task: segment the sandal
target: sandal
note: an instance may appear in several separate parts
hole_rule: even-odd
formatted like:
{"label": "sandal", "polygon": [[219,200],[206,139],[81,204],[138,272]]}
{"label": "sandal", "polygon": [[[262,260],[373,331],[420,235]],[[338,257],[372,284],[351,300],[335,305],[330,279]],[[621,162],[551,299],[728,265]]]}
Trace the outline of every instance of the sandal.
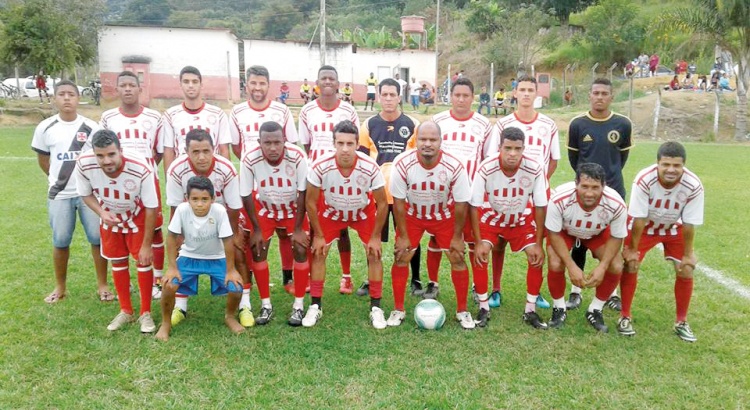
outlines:
{"label": "sandal", "polygon": [[66,295],[67,294],[61,294],[56,291],[53,291],[53,292],[46,297],[45,297],[44,301],[49,304],[54,304],[64,299]]}
{"label": "sandal", "polygon": [[111,292],[107,290],[105,291],[97,292],[101,302],[111,302],[115,300],[115,295]]}

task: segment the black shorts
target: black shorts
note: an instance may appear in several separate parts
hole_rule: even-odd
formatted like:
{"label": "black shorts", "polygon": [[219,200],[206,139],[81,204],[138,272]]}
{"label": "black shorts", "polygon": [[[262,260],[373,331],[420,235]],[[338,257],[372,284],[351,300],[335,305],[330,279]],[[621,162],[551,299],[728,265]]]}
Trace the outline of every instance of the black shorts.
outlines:
{"label": "black shorts", "polygon": [[370,100],[374,101],[375,99],[375,93],[367,93],[367,101],[371,101]]}

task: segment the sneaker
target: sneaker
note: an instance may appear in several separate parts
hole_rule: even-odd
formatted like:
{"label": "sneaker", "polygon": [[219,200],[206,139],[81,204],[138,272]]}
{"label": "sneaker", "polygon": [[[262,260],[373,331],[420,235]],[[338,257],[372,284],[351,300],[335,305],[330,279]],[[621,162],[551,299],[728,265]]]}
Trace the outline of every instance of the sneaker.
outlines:
{"label": "sneaker", "polygon": [[601,310],[596,310],[590,311],[592,312],[587,311],[585,316],[588,322],[598,331],[602,333],[608,333],[608,328],[605,324]]}
{"label": "sneaker", "polygon": [[567,313],[566,309],[560,308],[553,308],[552,316],[548,324],[549,327],[558,329],[562,328],[567,318]]}
{"label": "sneaker", "polygon": [[393,327],[400,326],[406,316],[405,311],[393,310],[390,315],[387,321],[387,325]]}
{"label": "sneaker", "polygon": [[433,282],[429,282],[427,286],[422,295],[423,300],[424,299],[436,299],[439,295],[439,286],[437,283]]}
{"label": "sneaker", "polygon": [[475,305],[478,305],[479,303],[479,297],[477,293],[476,294],[475,286],[473,283],[470,291],[472,299]]}
{"label": "sneaker", "polygon": [[621,311],[621,299],[618,295],[613,295],[607,300],[606,305],[608,307],[613,310],[617,311]]}
{"label": "sneaker", "polygon": [[301,326],[303,321],[304,313],[302,309],[293,309],[292,314],[288,320],[288,324],[291,326],[296,327]]}
{"label": "sneaker", "polygon": [[683,340],[687,342],[693,342],[697,341],[697,337],[694,334],[687,322],[679,322],[675,323],[674,328],[675,333]]}
{"label": "sneaker", "polygon": [[369,282],[365,281],[364,281],[356,291],[355,294],[358,296],[365,296],[369,295]]}
{"label": "sneaker", "polygon": [[283,287],[286,293],[290,295],[294,296],[295,291],[295,287],[293,282],[287,282],[287,283],[283,285]]}
{"label": "sneaker", "polygon": [[425,291],[420,280],[412,280],[410,286],[410,294],[413,296],[421,296],[423,295]]}
{"label": "sneaker", "polygon": [[384,329],[388,326],[382,309],[376,306],[372,306],[370,314],[370,319],[372,324],[375,329]]}
{"label": "sneaker", "polygon": [[[254,326],[255,322],[252,311],[250,307],[241,307],[238,315],[240,324],[244,327],[247,328]],[[173,316],[174,318],[174,313]]]}
{"label": "sneaker", "polygon": [[523,321],[531,326],[536,329],[545,330],[548,328],[548,324],[544,323],[536,312],[525,312],[522,317]]}
{"label": "sneaker", "polygon": [[636,333],[632,326],[632,322],[631,318],[627,317],[621,317],[617,323],[617,330],[620,335],[627,336],[632,336]]}
{"label": "sneaker", "polygon": [[146,312],[139,317],[137,321],[140,323],[140,329],[141,333],[152,333],[156,331],[156,327],[152,317],[150,313]]}
{"label": "sneaker", "polygon": [[260,314],[256,320],[257,325],[263,325],[268,324],[273,317],[273,311],[272,307],[262,307],[261,310]]}
{"label": "sneaker", "polygon": [[171,315],[171,324],[172,326],[176,326],[186,318],[187,312],[179,308],[174,308]]}
{"label": "sneaker", "polygon": [[158,300],[161,298],[162,294],[162,287],[160,284],[156,284],[152,286],[152,300]]}
{"label": "sneaker", "polygon": [[340,287],[339,292],[342,294],[351,294],[353,290],[352,282],[350,277],[342,277],[341,281],[340,282]]}
{"label": "sneaker", "polygon": [[550,303],[544,299],[544,298],[541,294],[537,296],[536,303],[536,307],[542,309],[549,309],[550,307]]}
{"label": "sneaker", "polygon": [[115,317],[106,328],[110,331],[115,331],[119,329],[126,324],[131,323],[135,321],[134,315],[125,313],[121,311]]}
{"label": "sneaker", "polygon": [[500,291],[493,291],[490,296],[489,301],[489,306],[492,308],[497,308],[501,306],[502,302],[502,295]]}
{"label": "sneaker", "polygon": [[487,326],[490,319],[490,311],[486,309],[482,308],[481,307],[478,313],[477,318],[475,321],[476,325],[480,327],[485,327]]}
{"label": "sneaker", "polygon": [[474,329],[476,326],[476,324],[472,318],[470,312],[466,311],[456,313],[456,318],[459,323],[463,329]]}
{"label": "sneaker", "polygon": [[317,322],[322,316],[322,311],[317,304],[313,304],[308,308],[307,312],[302,320],[302,325],[305,327],[311,327],[315,326]]}
{"label": "sneaker", "polygon": [[575,293],[571,292],[569,296],[568,300],[566,303],[566,309],[569,310],[574,310],[580,307],[582,300],[580,293]]}

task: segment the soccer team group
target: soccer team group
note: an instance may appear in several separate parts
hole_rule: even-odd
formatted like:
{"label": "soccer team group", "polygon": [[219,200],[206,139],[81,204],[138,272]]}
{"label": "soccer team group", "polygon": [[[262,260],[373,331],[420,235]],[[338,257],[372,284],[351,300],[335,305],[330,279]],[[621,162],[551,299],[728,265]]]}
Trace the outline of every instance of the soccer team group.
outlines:
{"label": "soccer team group", "polygon": [[[342,271],[340,293],[352,293],[350,228],[359,235],[367,256],[367,280],[355,293],[370,297],[369,318],[376,330],[400,325],[406,317],[404,302],[411,264],[411,293],[432,299],[439,295],[438,273],[443,253],[448,256],[456,298],[456,318],[463,329],[488,326],[491,308],[501,305],[501,278],[506,244],[527,256],[525,322],[535,329],[561,328],[569,310],[580,306],[582,288],[596,289],[584,316],[598,332],[608,332],[602,313],[605,304],[621,310],[616,330],[623,335],[634,336],[631,311],[640,263],[650,248],[663,243],[665,258],[674,263],[676,312],[674,331],[683,341],[697,340],[687,322],[696,259],[693,248],[695,226],[702,224],[704,196],[700,179],[685,167],[686,153],[681,143],[667,142],[658,147],[655,164],[640,171],[632,185],[630,204],[626,206],[622,171],[631,148],[631,120],[611,111],[612,85],[607,79],[594,80],[589,93],[590,110],[571,121],[567,146],[570,164],[576,171],[575,180],[551,190],[549,181],[561,157],[556,122],[535,110],[536,79],[520,77],[513,92],[518,109],[494,123],[472,110],[474,87],[468,78],[460,78],[451,85],[451,108],[422,123],[400,111],[401,85],[391,78],[377,84],[381,111],[360,124],[356,109],[338,98],[339,81],[335,67],[321,66],[316,80],[322,95],[301,109],[297,128],[287,106],[269,99],[269,72],[260,65],[247,69],[247,101],[233,107],[230,115],[201,99],[202,76],[196,67],[186,66],[178,77],[185,100],[161,114],[140,104],[140,79],[127,70],[116,78],[120,107],[104,112],[99,124],[78,114],[78,89],[71,81],[58,82],[54,97],[59,113],[38,124],[31,144],[49,181],[48,210],[53,236],[53,257],[57,287],[44,301],[53,304],[65,298],[69,250],[77,215],[90,242],[101,301],[119,300],[120,311],[107,327],[111,332],[137,321],[144,334],[158,330],[150,313],[152,299],[161,299],[162,320],[156,338],[167,340],[173,327],[187,318],[188,297],[197,293],[199,275],[210,275],[212,295],[227,295],[225,323],[234,332],[273,320],[267,250],[275,233],[278,238],[284,289],[294,297],[288,325],[311,327],[322,319],[326,257],[337,239]],[[389,239],[389,215],[395,228],[394,261],[391,270],[393,309],[387,319],[381,305],[383,279],[382,244]],[[136,316],[131,298],[129,258],[136,260],[141,312]],[[536,313],[537,306],[551,307],[540,295],[545,261],[552,313],[547,323]],[[427,253],[428,285],[420,281],[420,242],[425,232],[430,235]],[[164,162],[168,227],[164,236],[158,164]],[[256,319],[249,298],[254,277],[262,304]],[[475,320],[466,305],[470,292],[480,307]],[[587,249],[599,262],[592,270],[584,270]],[[117,296],[109,291],[106,277],[109,260]],[[230,160],[230,150],[240,160],[239,173]],[[573,288],[566,302],[566,271]],[[492,291],[489,286],[489,261],[492,265]],[[305,312],[305,294],[311,295]]]}

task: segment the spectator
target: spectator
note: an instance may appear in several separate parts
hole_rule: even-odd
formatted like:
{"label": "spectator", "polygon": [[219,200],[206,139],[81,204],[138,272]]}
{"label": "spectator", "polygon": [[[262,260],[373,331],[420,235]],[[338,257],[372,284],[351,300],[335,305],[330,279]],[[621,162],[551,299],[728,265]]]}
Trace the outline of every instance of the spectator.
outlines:
{"label": "spectator", "polygon": [[287,99],[289,98],[290,92],[289,85],[288,87],[287,82],[282,82],[279,91],[280,94],[277,100],[283,104],[286,104]]}
{"label": "spectator", "polygon": [[647,72],[648,72],[649,66],[649,57],[646,53],[642,53],[638,58],[638,63],[640,70],[640,77],[645,77]]}
{"label": "spectator", "polygon": [[434,104],[434,99],[433,95],[429,89],[428,89],[426,84],[423,84],[422,87],[420,94],[420,102],[423,104]]}
{"label": "spectator", "polygon": [[723,74],[724,72],[724,67],[722,62],[721,57],[717,57],[710,73],[712,76],[716,73]]}
{"label": "spectator", "polygon": [[698,89],[705,91],[706,91],[708,84],[707,76],[705,75],[700,75],[698,78]]}
{"label": "spectator", "polygon": [[674,75],[673,79],[672,80],[669,84],[669,86],[665,89],[670,90],[679,90],[681,89],[680,82],[677,75]]}
{"label": "spectator", "polygon": [[481,89],[482,92],[480,93],[479,100],[479,104],[478,111],[477,111],[480,115],[482,112],[482,107],[486,107],[488,116],[490,113],[490,96],[485,86],[484,85]]}
{"label": "spectator", "polygon": [[52,104],[51,103],[50,97],[47,90],[46,81],[44,74],[41,69],[36,77],[36,87],[38,91],[40,101],[40,105],[43,104],[42,94],[43,92],[48,101],[48,104]]}
{"label": "spectator", "polygon": [[572,91],[570,87],[568,87],[563,95],[564,103],[566,106],[570,106],[572,104],[572,100],[573,96]]}
{"label": "spectator", "polygon": [[722,91],[726,90],[729,91],[735,91],[730,86],[728,73],[724,73],[719,80],[719,90]]}
{"label": "spectator", "polygon": [[504,101],[506,97],[504,87],[500,87],[500,89],[496,92],[494,96],[495,102],[495,113],[496,117],[498,114],[498,110],[502,108],[503,112],[503,115],[507,115],[507,110],[504,104]]}
{"label": "spectator", "polygon": [[659,63],[659,56],[655,53],[650,57],[649,62],[649,72],[651,77],[655,76]]}
{"label": "spectator", "polygon": [[708,86],[707,91],[710,91],[717,88],[719,85],[720,72],[716,71],[712,73],[710,81],[710,85]]}
{"label": "spectator", "polygon": [[411,104],[414,111],[417,111],[419,107],[420,97],[420,93],[421,89],[416,81],[416,79],[412,76],[412,81],[410,85],[409,91],[410,99]]}
{"label": "spectator", "polygon": [[682,82],[682,88],[684,89],[688,89],[693,90],[691,89],[696,89],[696,84],[695,84],[693,75],[689,72],[688,71],[685,77]]}

